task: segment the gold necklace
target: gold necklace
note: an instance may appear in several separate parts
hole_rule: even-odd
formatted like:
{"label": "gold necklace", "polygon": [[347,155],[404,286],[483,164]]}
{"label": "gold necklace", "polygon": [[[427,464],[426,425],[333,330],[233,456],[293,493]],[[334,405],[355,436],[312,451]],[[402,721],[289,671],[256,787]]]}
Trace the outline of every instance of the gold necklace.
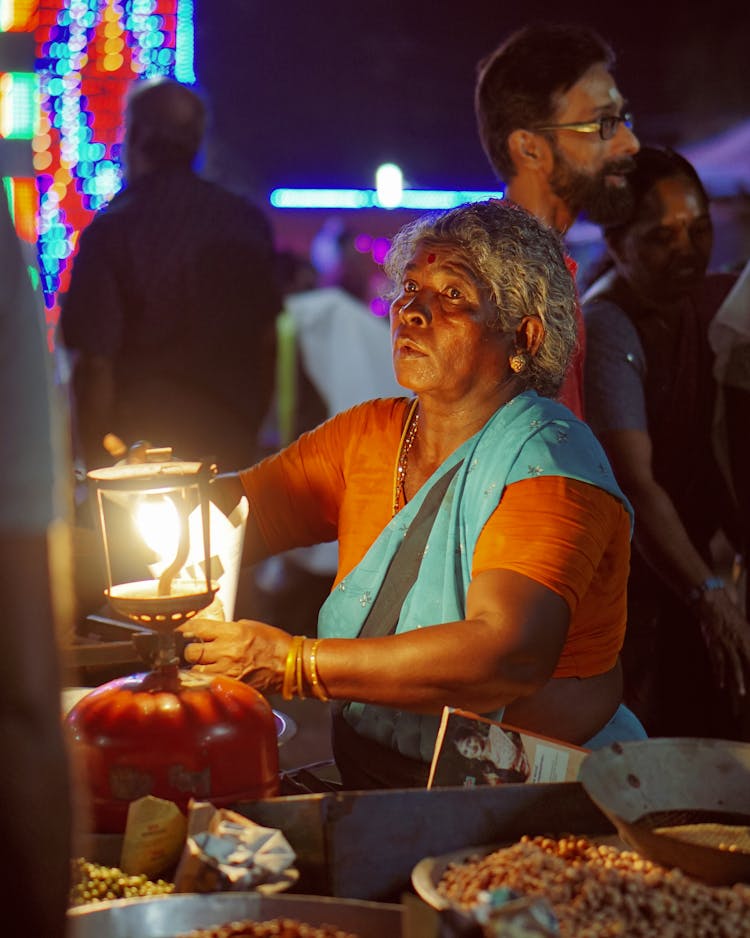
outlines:
{"label": "gold necklace", "polygon": [[417,433],[419,417],[419,413],[417,409],[418,399],[416,398],[412,401],[399,444],[398,453],[394,475],[392,517],[398,513],[402,494],[405,503],[405,485],[409,453],[412,447]]}

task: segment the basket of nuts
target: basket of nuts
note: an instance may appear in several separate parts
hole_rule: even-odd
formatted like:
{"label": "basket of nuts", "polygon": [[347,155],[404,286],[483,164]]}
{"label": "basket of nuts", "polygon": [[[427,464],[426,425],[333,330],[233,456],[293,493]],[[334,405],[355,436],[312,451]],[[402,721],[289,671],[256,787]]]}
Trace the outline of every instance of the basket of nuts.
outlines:
{"label": "basket of nuts", "polygon": [[580,780],[588,795],[613,823],[622,839],[644,857],[667,867],[675,867],[710,884],[721,885],[750,881],[750,744],[710,739],[686,738],[656,738],[637,742],[617,743],[589,754],[581,765]]}
{"label": "basket of nuts", "polygon": [[[471,848],[421,861],[413,871],[412,882],[421,899],[443,913],[453,908],[478,921],[483,902],[495,892],[505,890],[547,904],[557,922],[553,926],[524,934],[551,934],[565,938],[655,938],[695,936],[748,935],[747,924],[750,919],[750,886],[740,882],[732,886],[712,886],[696,880],[677,869],[668,869],[626,848],[618,838],[594,838],[576,834],[524,836],[514,843],[492,847]],[[497,934],[493,931],[474,931],[470,934]]]}

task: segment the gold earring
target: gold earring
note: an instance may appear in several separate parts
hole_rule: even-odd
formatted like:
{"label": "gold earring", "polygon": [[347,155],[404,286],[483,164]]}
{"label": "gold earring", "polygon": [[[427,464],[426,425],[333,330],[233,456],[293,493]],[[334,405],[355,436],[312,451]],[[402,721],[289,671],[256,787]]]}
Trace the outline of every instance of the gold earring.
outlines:
{"label": "gold earring", "polygon": [[509,363],[511,368],[514,373],[519,374],[524,371],[528,363],[528,359],[526,353],[518,352],[509,358]]}

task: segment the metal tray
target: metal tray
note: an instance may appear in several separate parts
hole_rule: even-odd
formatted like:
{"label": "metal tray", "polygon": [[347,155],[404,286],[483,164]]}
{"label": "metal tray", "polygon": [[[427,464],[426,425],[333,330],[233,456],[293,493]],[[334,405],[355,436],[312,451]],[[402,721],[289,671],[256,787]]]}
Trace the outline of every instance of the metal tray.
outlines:
{"label": "metal tray", "polygon": [[330,924],[354,933],[363,938],[400,938],[402,931],[402,909],[400,905],[307,896],[265,897],[255,893],[239,892],[200,895],[196,894],[182,894],[105,902],[71,909],[68,913],[68,938],[171,938],[198,928],[213,927],[227,922],[246,919],[261,921],[287,916],[314,925]]}

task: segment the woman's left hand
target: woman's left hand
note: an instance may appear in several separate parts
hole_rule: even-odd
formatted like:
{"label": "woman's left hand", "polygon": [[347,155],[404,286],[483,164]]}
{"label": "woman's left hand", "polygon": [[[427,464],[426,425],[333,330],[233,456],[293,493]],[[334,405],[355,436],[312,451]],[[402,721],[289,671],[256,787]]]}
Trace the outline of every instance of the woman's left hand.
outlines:
{"label": "woman's left hand", "polygon": [[287,655],[291,642],[291,636],[282,630],[260,622],[250,620],[224,621],[196,618],[184,624],[179,629],[189,641],[183,652],[185,659],[195,672],[209,674],[220,674],[245,681],[260,691],[272,693],[281,692]]}

